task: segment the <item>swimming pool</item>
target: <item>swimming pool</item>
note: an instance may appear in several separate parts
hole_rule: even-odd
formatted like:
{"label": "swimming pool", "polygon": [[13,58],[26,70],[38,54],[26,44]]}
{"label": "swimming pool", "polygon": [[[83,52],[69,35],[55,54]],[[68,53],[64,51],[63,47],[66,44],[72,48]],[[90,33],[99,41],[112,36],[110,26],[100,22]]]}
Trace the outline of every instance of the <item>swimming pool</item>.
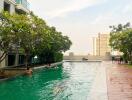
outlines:
{"label": "swimming pool", "polygon": [[90,91],[97,72],[99,67],[102,64],[98,62],[65,62],[64,64],[55,68],[47,69],[36,71],[34,72],[32,76],[19,76],[17,77],[6,81],[0,82],[0,100],[88,100],[88,99],[90,96]]}

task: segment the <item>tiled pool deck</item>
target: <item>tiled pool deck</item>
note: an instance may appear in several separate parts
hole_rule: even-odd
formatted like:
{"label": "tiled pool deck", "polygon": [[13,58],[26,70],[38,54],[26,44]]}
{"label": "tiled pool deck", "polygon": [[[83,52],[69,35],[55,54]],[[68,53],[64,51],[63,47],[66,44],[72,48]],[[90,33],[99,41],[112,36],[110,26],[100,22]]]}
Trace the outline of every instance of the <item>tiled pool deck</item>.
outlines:
{"label": "tiled pool deck", "polygon": [[132,68],[128,68],[123,66],[124,65],[119,65],[115,63],[116,64],[112,64],[112,62],[103,62],[101,68],[99,68],[94,82],[92,90],[90,96],[91,94],[91,99],[89,100],[132,100]]}
{"label": "tiled pool deck", "polygon": [[106,66],[105,68],[104,63],[105,62],[101,63],[101,65],[97,70],[97,72],[96,77],[91,90],[90,97],[91,95],[90,100],[108,100],[107,91],[106,76]]}
{"label": "tiled pool deck", "polygon": [[132,68],[128,68],[123,66],[124,65],[110,64],[109,65],[108,64],[106,68],[107,78],[108,94],[108,100],[132,100]]}

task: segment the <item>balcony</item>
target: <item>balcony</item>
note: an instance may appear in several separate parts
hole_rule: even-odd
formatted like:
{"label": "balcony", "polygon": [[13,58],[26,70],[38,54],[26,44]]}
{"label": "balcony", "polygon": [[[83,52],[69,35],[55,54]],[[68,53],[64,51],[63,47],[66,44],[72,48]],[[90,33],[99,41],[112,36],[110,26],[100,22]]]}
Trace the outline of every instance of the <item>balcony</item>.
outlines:
{"label": "balcony", "polygon": [[16,4],[16,8],[17,12],[28,13],[30,12],[29,7],[29,2],[28,4],[27,0],[15,0]]}
{"label": "balcony", "polygon": [[11,4],[9,3],[15,4],[15,0],[4,0],[4,2],[8,3]]}

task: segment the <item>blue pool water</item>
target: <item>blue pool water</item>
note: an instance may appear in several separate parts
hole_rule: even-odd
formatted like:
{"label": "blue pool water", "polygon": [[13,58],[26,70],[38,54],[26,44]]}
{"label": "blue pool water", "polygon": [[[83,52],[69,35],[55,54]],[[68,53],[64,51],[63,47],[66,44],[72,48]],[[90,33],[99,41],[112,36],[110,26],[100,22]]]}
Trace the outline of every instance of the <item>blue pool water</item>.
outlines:
{"label": "blue pool water", "polygon": [[0,82],[0,100],[87,100],[90,96],[90,91],[99,66],[100,66],[100,63],[80,62],[65,62],[64,64],[54,68],[49,69],[45,69],[37,71],[34,72],[33,75],[29,76],[19,76],[17,77],[6,81]]}

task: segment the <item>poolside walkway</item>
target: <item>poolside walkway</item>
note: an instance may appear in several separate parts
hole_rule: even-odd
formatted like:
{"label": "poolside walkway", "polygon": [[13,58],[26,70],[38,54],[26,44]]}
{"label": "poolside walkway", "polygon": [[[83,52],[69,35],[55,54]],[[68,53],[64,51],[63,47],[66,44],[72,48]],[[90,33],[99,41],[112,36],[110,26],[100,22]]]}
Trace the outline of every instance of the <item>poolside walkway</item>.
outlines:
{"label": "poolside walkway", "polygon": [[123,66],[124,65],[110,64],[105,65],[107,66],[106,69],[107,80],[108,94],[108,99],[111,100],[132,100],[132,68],[128,68]]}
{"label": "poolside walkway", "polygon": [[101,63],[99,67],[97,69],[97,73],[94,81],[93,84],[91,91],[91,95],[90,93],[91,96],[90,99],[86,99],[89,100],[108,100],[107,91],[106,76],[106,66],[103,65],[106,63],[102,62],[104,63]]}

